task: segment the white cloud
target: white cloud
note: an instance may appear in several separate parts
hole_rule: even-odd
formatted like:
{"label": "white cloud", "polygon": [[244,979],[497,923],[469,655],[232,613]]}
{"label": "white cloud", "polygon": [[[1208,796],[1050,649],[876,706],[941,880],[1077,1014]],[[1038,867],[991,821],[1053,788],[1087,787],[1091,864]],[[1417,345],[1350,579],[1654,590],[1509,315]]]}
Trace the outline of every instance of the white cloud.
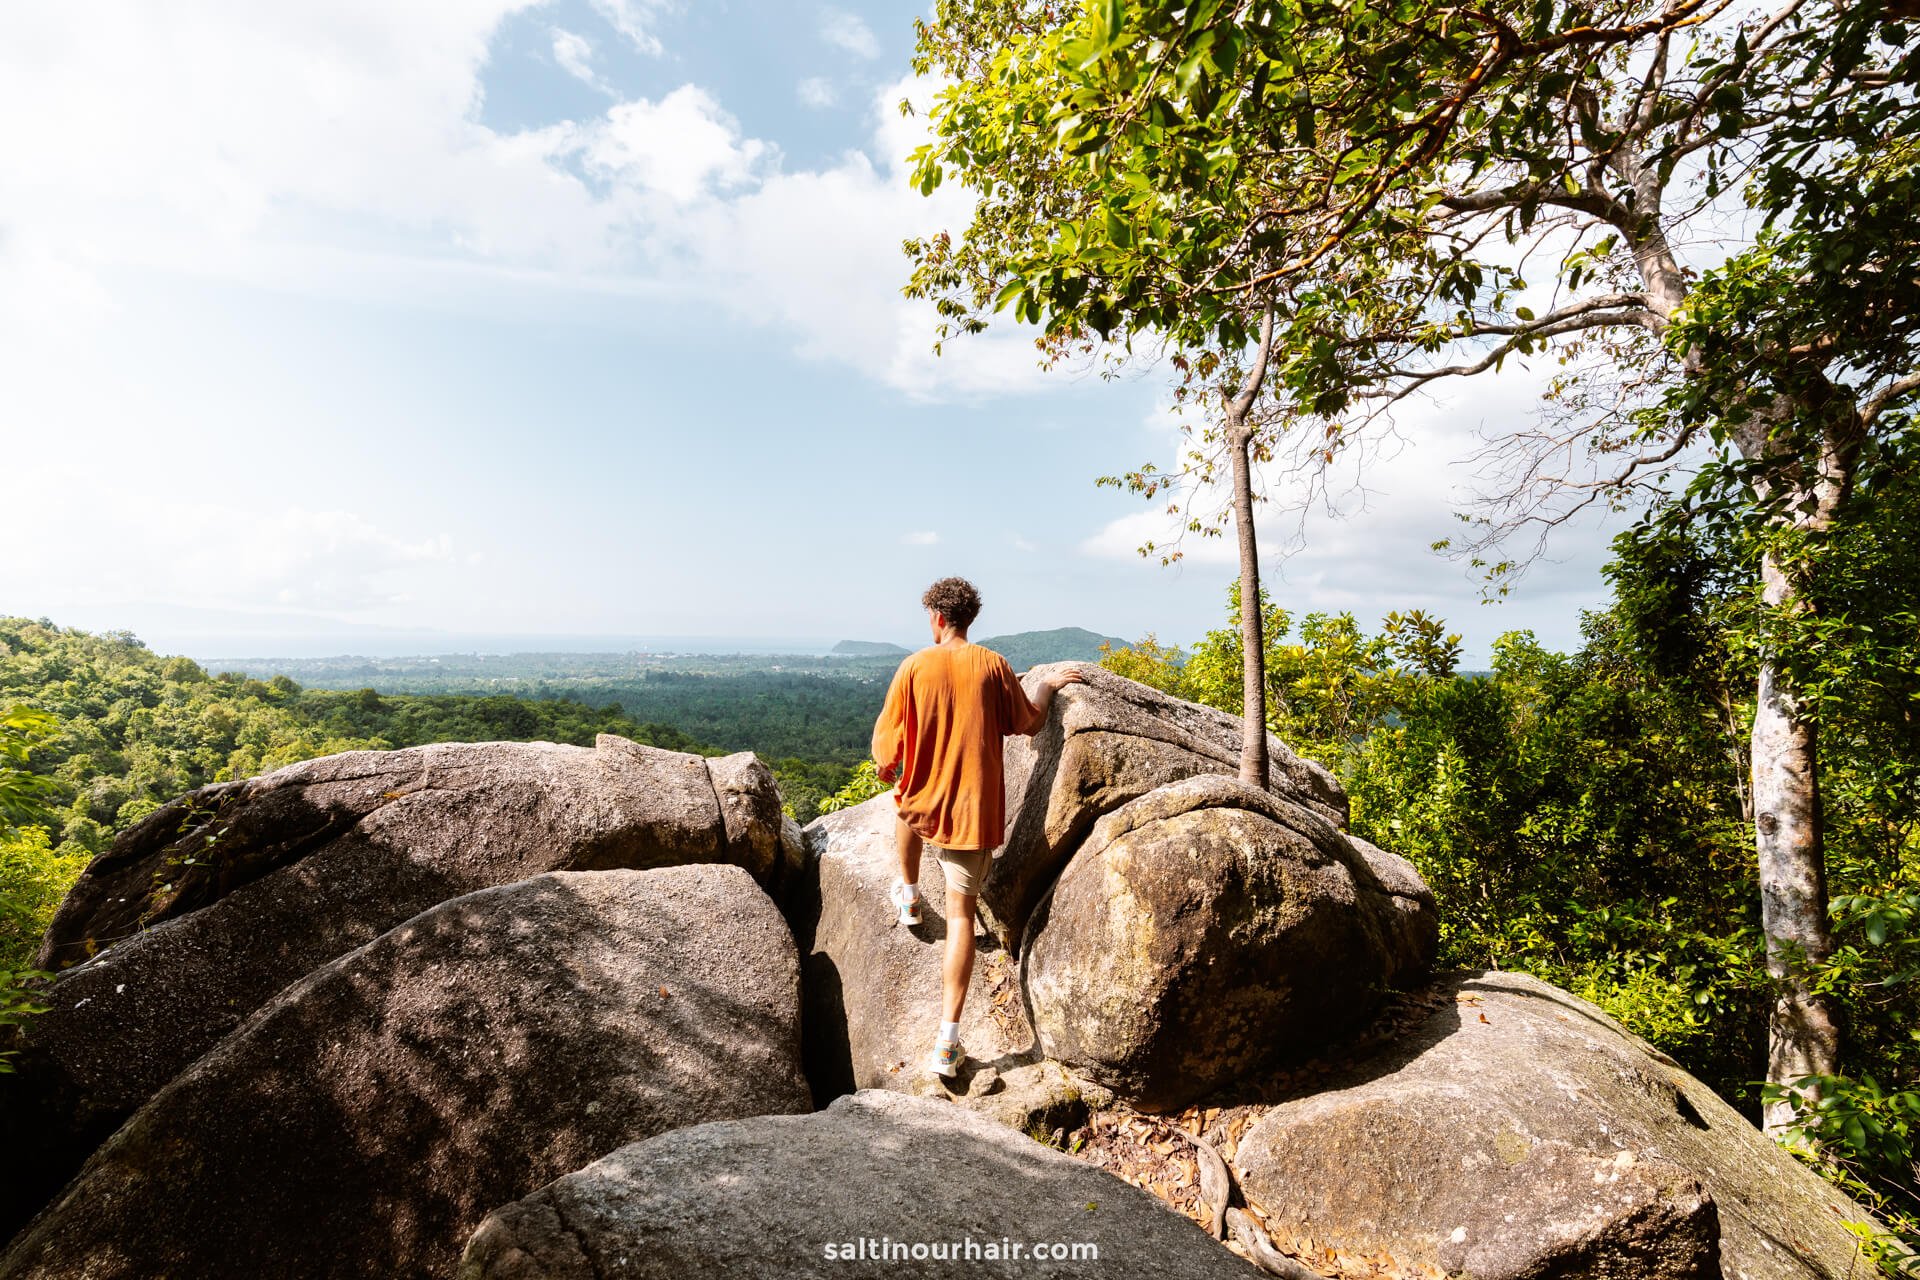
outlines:
{"label": "white cloud", "polygon": [[869,26],[858,16],[839,9],[828,9],[822,12],[820,35],[826,42],[864,59],[876,59],[881,51],[879,41]]}
{"label": "white cloud", "polygon": [[613,93],[602,81],[592,66],[593,46],[589,40],[573,32],[558,27],[550,29],[554,61],[571,75],[588,85],[603,92]]}
{"label": "white cloud", "polygon": [[903,545],[916,546],[929,546],[937,544],[940,540],[937,531],[913,531],[903,534],[900,540]]}
{"label": "white cloud", "polygon": [[824,77],[815,76],[802,79],[797,86],[797,96],[804,105],[814,108],[825,108],[834,105],[837,100],[837,93],[831,81]]}
{"label": "white cloud", "polygon": [[[966,224],[972,197],[949,183],[927,199],[907,187],[904,156],[924,138],[927,85],[902,80],[873,94],[868,144],[810,169],[787,169],[771,142],[751,138],[705,89],[686,84],[656,100],[616,101],[602,114],[509,133],[480,123],[481,76],[501,20],[536,0],[480,0],[458,8],[349,0],[310,12],[229,0],[192,7],[124,3],[101,10],[12,6],[0,11],[0,118],[42,122],[0,134],[0,341],[55,344],[113,309],[116,289],[136,274],[243,281],[249,286],[409,300],[396,282],[427,280],[426,298],[442,296],[452,275],[465,272],[477,294],[506,282],[561,291],[676,292],[773,331],[809,358],[832,361],[913,395],[990,394],[1042,385],[1029,337],[1012,324],[954,343],[935,361],[932,308],[900,297],[909,264],[896,248],[905,237]],[[592,72],[590,40],[553,27],[554,61]],[[667,5],[607,0],[630,39]],[[183,77],[155,48],[193,48],[202,73]],[[902,119],[895,105],[910,94],[923,110]]]}
{"label": "white cloud", "polygon": [[[0,250],[12,260],[37,254],[98,277],[125,263],[191,272],[253,242],[323,239],[349,220],[394,242],[433,243],[435,251],[507,254],[538,262],[575,260],[606,245],[609,219],[576,181],[550,164],[566,130],[501,135],[477,123],[478,79],[492,34],[505,15],[528,0],[489,0],[459,9],[347,0],[318,10],[246,5],[156,6],[128,3],[80,15],[59,6],[9,6],[0,19],[0,114],[44,124],[0,135]],[[192,50],[196,71],[189,76],[156,49]]]}
{"label": "white cloud", "polygon": [[651,29],[656,18],[678,7],[676,0],[591,0],[593,9],[640,52],[658,55],[663,48]]}
{"label": "white cloud", "polygon": [[[281,607],[354,614],[405,601],[419,583],[440,574],[457,560],[452,538],[444,532],[395,532],[352,510],[256,506],[145,492],[135,484],[102,486],[100,476],[61,475],[28,468],[11,499],[16,514],[40,527],[54,527],[66,495],[83,486],[100,500],[87,522],[68,528],[58,557],[10,557],[0,572],[0,596],[16,601],[59,600],[64,607],[152,599],[205,608],[253,608],[269,601]],[[73,581],[73,565],[85,565],[84,582]]]}
{"label": "white cloud", "polygon": [[[897,248],[904,239],[946,228],[961,230],[970,217],[973,197],[949,183],[924,198],[906,183],[905,158],[925,137],[926,104],[933,86],[910,78],[883,87],[872,98],[874,133],[868,149],[849,151],[825,169],[772,172],[760,185],[705,209],[682,229],[687,267],[745,320],[783,327],[804,356],[841,363],[916,396],[999,394],[1066,382],[1041,375],[1029,331],[1007,322],[986,333],[957,340],[937,359],[931,355],[935,317],[930,304],[910,302],[899,293],[911,267]],[[915,114],[904,118],[896,108],[903,97],[916,101]]]}
{"label": "white cloud", "polygon": [[664,193],[676,201],[689,202],[718,189],[737,188],[752,182],[759,164],[773,153],[765,142],[741,138],[737,124],[704,90],[685,84],[655,103],[641,100],[613,105],[604,120],[583,133],[585,163],[596,174],[634,188]]}
{"label": "white cloud", "polygon": [[1009,543],[1017,550],[1024,553],[1031,553],[1038,550],[1037,545],[1021,535],[1016,534],[1010,536]]}

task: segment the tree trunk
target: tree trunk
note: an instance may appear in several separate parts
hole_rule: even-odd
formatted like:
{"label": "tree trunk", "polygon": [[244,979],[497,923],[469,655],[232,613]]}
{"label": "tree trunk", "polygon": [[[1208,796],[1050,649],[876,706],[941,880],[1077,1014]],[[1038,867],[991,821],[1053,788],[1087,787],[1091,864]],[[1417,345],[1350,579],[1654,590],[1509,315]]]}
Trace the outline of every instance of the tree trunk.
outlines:
{"label": "tree trunk", "polygon": [[1266,711],[1263,619],[1259,589],[1258,549],[1254,521],[1250,455],[1253,433],[1248,420],[1262,388],[1272,346],[1274,311],[1271,298],[1264,303],[1255,360],[1237,394],[1228,402],[1226,434],[1231,453],[1233,500],[1240,570],[1240,606],[1243,659],[1243,741],[1240,769],[1240,780],[1263,791],[1268,787],[1269,764],[1266,746]]}
{"label": "tree trunk", "polygon": [[1240,765],[1240,781],[1265,790],[1268,784],[1269,766],[1266,743],[1266,715],[1263,618],[1260,603],[1258,553],[1253,516],[1250,449],[1251,434],[1239,429],[1231,439],[1233,498],[1240,570],[1240,615],[1243,656],[1243,741]]}
{"label": "tree trunk", "polygon": [[[1769,1022],[1768,1083],[1786,1084],[1805,1076],[1839,1073],[1839,1029],[1831,999],[1813,990],[1813,970],[1831,954],[1817,765],[1817,736],[1783,672],[1770,654],[1761,664],[1752,737],[1752,799],[1768,969],[1776,987]],[[1771,554],[1762,562],[1766,603],[1777,607],[1791,602],[1792,586]],[[1794,1120],[1796,1109],[1787,1102],[1765,1106],[1762,1127],[1775,1138]]]}
{"label": "tree trunk", "polygon": [[[1752,735],[1752,803],[1768,970],[1775,992],[1769,1019],[1768,1084],[1787,1085],[1802,1077],[1840,1073],[1840,1028],[1833,1000],[1814,989],[1818,970],[1833,952],[1826,887],[1816,729],[1776,652],[1762,654]],[[1825,395],[1780,396],[1756,411],[1736,434],[1743,456],[1768,468],[1754,485],[1757,498],[1786,497],[1779,520],[1807,533],[1827,530],[1851,492],[1864,436],[1864,424],[1847,393],[1827,383]],[[1788,617],[1809,607],[1788,565],[1770,548],[1761,561],[1762,601],[1769,610]],[[1797,423],[1817,429],[1818,457],[1809,469],[1781,444],[1783,427]],[[1779,1138],[1799,1110],[1788,1102],[1764,1107],[1763,1129]],[[1806,1091],[1809,1101],[1820,1096],[1817,1088]]]}
{"label": "tree trunk", "polygon": [[[1839,1074],[1839,1031],[1832,1000],[1813,991],[1815,970],[1831,953],[1817,769],[1817,735],[1775,653],[1767,653],[1761,665],[1751,737],[1751,786],[1744,800],[1754,823],[1768,968],[1776,992],[1769,1020],[1768,1083],[1785,1084],[1808,1075]],[[1731,433],[1745,460],[1761,467],[1753,495],[1762,503],[1784,490],[1792,499],[1777,518],[1805,530],[1825,529],[1851,489],[1867,427],[1847,391],[1827,379],[1823,357],[1816,354],[1794,376],[1795,393],[1775,395],[1761,386],[1743,416],[1730,418]],[[1668,241],[1660,214],[1668,171],[1641,151],[1641,140],[1613,147],[1607,163],[1635,190],[1632,208],[1608,219],[1631,245],[1658,333],[1686,300],[1690,287]],[[1763,599],[1770,608],[1785,609],[1804,603],[1783,564],[1769,551],[1762,563]],[[1764,1108],[1763,1127],[1776,1138],[1795,1116],[1794,1106],[1777,1104]],[[1819,456],[1808,470],[1795,444],[1811,426]],[[1705,353],[1694,347],[1681,356],[1686,377],[1705,370]]]}

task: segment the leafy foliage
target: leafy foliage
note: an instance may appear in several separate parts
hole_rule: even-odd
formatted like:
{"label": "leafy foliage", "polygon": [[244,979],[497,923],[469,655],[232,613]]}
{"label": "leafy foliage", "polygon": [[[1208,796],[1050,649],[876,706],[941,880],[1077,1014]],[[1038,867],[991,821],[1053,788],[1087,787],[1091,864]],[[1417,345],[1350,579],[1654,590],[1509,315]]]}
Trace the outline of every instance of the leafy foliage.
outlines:
{"label": "leafy foliage", "polygon": [[[1913,578],[1870,601],[1850,574],[1856,551],[1903,528],[1889,506],[1914,448],[1920,240],[1912,214],[1920,165],[1920,51],[1908,6],[1816,0],[1501,0],[1471,8],[1332,0],[1097,0],[1077,6],[1014,0],[940,0],[920,30],[918,69],[947,76],[915,174],[924,191],[953,175],[979,196],[965,233],[909,242],[913,293],[937,302],[945,336],[979,329],[996,310],[1038,327],[1049,358],[1163,338],[1179,397],[1214,394],[1251,344],[1256,317],[1281,316],[1260,453],[1286,450],[1307,475],[1423,388],[1543,354],[1563,364],[1540,418],[1505,437],[1507,477],[1468,552],[1498,580],[1529,559],[1488,559],[1514,533],[1550,529],[1587,504],[1644,501],[1681,522],[1696,521],[1748,589],[1729,594],[1724,666],[1696,659],[1685,694],[1717,693],[1671,723],[1751,724],[1753,789],[1727,789],[1754,838],[1772,1004],[1770,1075],[1840,1071],[1839,963],[1822,884],[1823,840],[1845,845],[1888,821],[1821,822],[1823,781],[1880,815],[1901,780],[1844,747],[1837,762],[1820,740],[1836,732],[1881,739],[1911,731],[1914,714],[1859,716],[1849,703],[1898,701],[1913,665]],[[1307,638],[1329,667],[1291,680],[1299,704],[1272,710],[1337,750],[1378,722],[1368,698],[1398,696],[1381,648],[1349,628]],[[1523,732],[1580,728],[1586,714],[1654,715],[1653,681],[1571,677],[1519,652],[1490,682],[1510,697],[1476,712]],[[1210,425],[1172,476],[1149,465],[1115,480],[1150,498],[1184,479],[1211,486],[1221,433]],[[1575,842],[1619,837],[1584,799],[1537,813]],[[1660,630],[1642,598],[1612,625],[1630,635]],[[1508,760],[1526,786],[1548,780],[1523,753]],[[1729,241],[1720,226],[1745,212],[1759,233]],[[1250,653],[1245,703],[1270,691]],[[1751,670],[1751,699],[1734,697],[1726,672]],[[1183,680],[1219,669],[1201,647]],[[1188,532],[1218,532],[1175,503]],[[1638,767],[1626,738],[1598,738]],[[1429,766],[1469,765],[1435,748]],[[1597,683],[1614,701],[1571,692]],[[1267,370],[1267,329],[1252,367]]]}
{"label": "leafy foliage", "polygon": [[853,784],[863,766],[871,770],[871,760],[852,766],[832,761],[811,761],[790,757],[774,762],[772,766],[782,799],[784,812],[803,825],[821,813],[829,811],[834,797]]}
{"label": "leafy foliage", "polygon": [[[1421,615],[1392,615],[1371,635],[1349,615],[1313,615],[1298,623],[1268,602],[1270,728],[1294,746],[1333,765],[1349,793],[1355,832],[1411,859],[1434,889],[1441,909],[1442,964],[1525,969],[1593,1001],[1753,1114],[1762,1100],[1770,987],[1765,974],[1745,791],[1751,628],[1758,607],[1729,553],[1671,525],[1642,527],[1616,541],[1611,608],[1586,615],[1581,650],[1555,654],[1520,632],[1499,638],[1490,672],[1458,672],[1457,639]],[[1910,771],[1920,759],[1909,699],[1894,670],[1840,643],[1824,667],[1829,749],[1822,757],[1836,949],[1819,979],[1846,1010],[1855,1075],[1812,1081],[1802,1139],[1820,1168],[1913,1235],[1915,1136],[1920,1094],[1920,813]],[[1230,587],[1226,623],[1185,652],[1147,640],[1102,659],[1111,670],[1227,711],[1239,710],[1238,597]],[[1876,539],[1860,555],[1883,574],[1899,550]]]}
{"label": "leafy foliage", "polygon": [[[49,976],[30,965],[54,906],[80,868],[83,858],[58,859],[49,849],[44,827],[24,825],[42,818],[53,785],[28,771],[32,749],[54,733],[53,717],[25,706],[15,706],[0,718],[0,1032],[46,1007],[35,998],[31,985]],[[0,1051],[0,1073],[11,1072],[10,1051]]]}
{"label": "leafy foliage", "polygon": [[819,813],[830,813],[854,806],[891,789],[890,784],[880,781],[875,763],[870,758],[857,765],[845,784],[831,796],[820,802]]}
{"label": "leafy foliage", "polygon": [[55,720],[51,715],[27,705],[16,705],[0,714],[0,826],[23,824],[39,815],[47,798],[56,790],[51,782],[34,774],[26,767],[29,754],[54,731]]}

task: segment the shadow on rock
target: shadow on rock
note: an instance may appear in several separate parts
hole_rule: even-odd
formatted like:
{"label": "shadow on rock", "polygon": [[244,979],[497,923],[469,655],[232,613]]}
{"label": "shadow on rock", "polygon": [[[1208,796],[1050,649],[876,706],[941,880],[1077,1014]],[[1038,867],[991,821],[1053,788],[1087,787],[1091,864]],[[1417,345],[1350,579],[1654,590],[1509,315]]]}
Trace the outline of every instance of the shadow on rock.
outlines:
{"label": "shadow on rock", "polygon": [[448,1273],[466,1237],[487,1211],[636,1139],[711,1119],[811,1109],[799,1061],[798,957],[774,905],[740,868],[709,865],[664,870],[551,873],[447,901],[299,980],[158,1093],[90,1157],[76,1179],[0,1256],[0,1276],[364,1276]]}
{"label": "shadow on rock", "polygon": [[41,951],[41,966],[62,969],[43,998],[51,1007],[16,1034],[18,1075],[0,1077],[0,1138],[11,1155],[0,1175],[0,1236],[9,1232],[51,1196],[99,1143],[149,1098],[285,986],[442,900],[552,870],[734,863],[767,883],[781,867],[778,793],[766,768],[747,754],[711,761],[602,735],[593,749],[538,743],[439,744],[390,752],[350,752],[297,764],[245,782],[217,784],[171,803],[127,831],[87,869],[59,910]]}

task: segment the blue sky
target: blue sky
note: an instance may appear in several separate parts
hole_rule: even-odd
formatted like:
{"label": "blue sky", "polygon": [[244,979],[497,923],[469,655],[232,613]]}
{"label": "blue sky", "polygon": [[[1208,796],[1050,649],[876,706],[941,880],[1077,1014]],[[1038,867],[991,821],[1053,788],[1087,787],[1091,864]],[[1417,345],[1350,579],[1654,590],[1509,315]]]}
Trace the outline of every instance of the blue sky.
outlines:
{"label": "blue sky", "polygon": [[[987,599],[982,632],[1067,626],[1185,641],[1218,624],[1233,562],[1225,544],[1201,545],[1175,570],[1132,553],[1168,527],[1164,514],[1093,479],[1175,454],[1162,381],[1149,367],[1122,381],[1036,369],[1026,336],[1003,330],[932,355],[929,315],[901,298],[904,235],[965,224],[963,192],[921,200],[899,178],[918,126],[893,104],[929,90],[910,81],[912,5],[638,1],[60,5],[38,0],[0,14],[0,252],[0,432],[15,545],[0,567],[0,610],[139,632],[157,646],[237,651],[267,632],[369,637],[387,632],[920,638],[919,590],[945,572],[972,576]],[[1266,567],[1276,595],[1293,610],[1352,609],[1370,624],[1391,608],[1428,607],[1467,635],[1470,662],[1510,627],[1571,646],[1579,609],[1599,601],[1604,529],[1567,530],[1506,604],[1485,607],[1469,571],[1426,550],[1474,489],[1473,437],[1531,414],[1534,382],[1519,373],[1411,407],[1394,442],[1304,526],[1305,549],[1285,558],[1276,531]]]}

